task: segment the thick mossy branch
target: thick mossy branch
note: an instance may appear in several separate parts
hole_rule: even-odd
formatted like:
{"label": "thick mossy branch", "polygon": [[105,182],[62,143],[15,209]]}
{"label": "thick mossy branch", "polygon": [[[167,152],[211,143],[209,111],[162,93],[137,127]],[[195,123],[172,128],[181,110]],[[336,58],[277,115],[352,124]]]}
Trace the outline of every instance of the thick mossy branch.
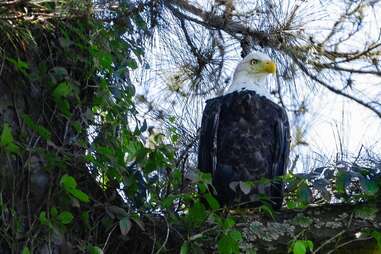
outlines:
{"label": "thick mossy branch", "polygon": [[379,230],[381,227],[381,214],[378,209],[381,205],[356,205],[338,204],[336,205],[328,205],[316,207],[311,207],[305,210],[289,210],[285,209],[276,213],[274,219],[263,216],[263,214],[253,213],[242,213],[235,216],[238,223],[237,225],[243,234],[244,238],[242,245],[243,248],[250,248],[254,246],[259,250],[274,253],[286,253],[288,248],[294,240],[300,239],[313,241],[316,249],[321,246],[319,253],[328,253],[330,249],[333,249],[341,244],[358,239],[369,240],[369,238],[362,235],[360,239],[358,233],[368,230]]}
{"label": "thick mossy branch", "polygon": [[[304,210],[297,210],[283,209],[274,213],[274,218],[256,210],[250,210],[244,209],[231,211],[230,214],[237,222],[235,226],[242,234],[243,239],[240,243],[240,249],[241,253],[288,253],[290,247],[295,240],[309,240],[313,242],[314,246],[314,253],[380,253],[376,241],[368,234],[381,229],[381,214],[379,210],[381,204],[359,204],[355,205],[341,204],[323,205],[322,206],[310,207]],[[205,229],[200,232],[208,232],[200,234],[194,232],[189,234],[188,240],[192,240],[192,236],[197,235],[207,235],[206,239],[203,243],[199,242],[204,253],[214,253],[217,248],[217,241],[219,232],[207,229],[213,228],[214,225],[206,224]],[[181,245],[188,238],[184,234],[185,230],[180,226],[170,226],[171,231],[166,247],[169,252],[179,250]],[[160,219],[155,221],[156,227],[155,234],[159,238],[166,236],[163,233],[167,227],[166,223],[164,219]],[[166,239],[156,239],[156,241],[162,242]],[[178,237],[181,231],[182,237]]]}

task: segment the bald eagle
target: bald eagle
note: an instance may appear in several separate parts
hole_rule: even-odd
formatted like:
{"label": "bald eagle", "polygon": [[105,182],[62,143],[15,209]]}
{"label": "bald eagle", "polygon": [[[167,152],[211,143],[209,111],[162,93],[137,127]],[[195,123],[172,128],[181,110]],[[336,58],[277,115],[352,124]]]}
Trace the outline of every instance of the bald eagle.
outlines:
{"label": "bald eagle", "polygon": [[198,168],[203,171],[211,173],[214,192],[221,205],[254,207],[267,202],[277,209],[281,207],[283,198],[283,183],[279,176],[285,175],[288,160],[290,135],[288,118],[284,109],[273,101],[270,94],[267,90],[267,79],[270,74],[276,74],[276,65],[268,56],[260,52],[256,51],[246,56],[236,67],[231,85],[225,95],[207,100],[202,119],[198,156]]}

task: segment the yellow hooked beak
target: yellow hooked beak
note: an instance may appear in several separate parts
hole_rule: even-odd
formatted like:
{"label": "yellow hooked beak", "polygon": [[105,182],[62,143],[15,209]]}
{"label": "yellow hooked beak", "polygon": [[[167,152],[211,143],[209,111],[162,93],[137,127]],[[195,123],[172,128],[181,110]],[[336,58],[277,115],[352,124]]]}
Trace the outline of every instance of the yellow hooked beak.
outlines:
{"label": "yellow hooked beak", "polygon": [[265,73],[274,74],[276,73],[276,65],[273,61],[269,60],[261,62],[260,71],[261,72]]}

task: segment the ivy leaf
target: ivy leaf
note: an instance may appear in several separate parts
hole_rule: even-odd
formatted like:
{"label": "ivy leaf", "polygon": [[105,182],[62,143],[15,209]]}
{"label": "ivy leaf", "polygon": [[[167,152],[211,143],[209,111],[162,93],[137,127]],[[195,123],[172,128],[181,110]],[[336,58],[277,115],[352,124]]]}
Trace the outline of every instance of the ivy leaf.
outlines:
{"label": "ivy leaf", "polygon": [[379,231],[373,230],[370,234],[377,242],[378,249],[381,250],[381,233]]}
{"label": "ivy leaf", "polygon": [[9,144],[13,143],[13,138],[11,129],[8,123],[4,123],[2,133],[0,139],[0,144],[4,146],[8,146]]}
{"label": "ivy leaf", "polygon": [[51,132],[41,125],[35,123],[31,117],[29,115],[23,114],[22,117],[23,120],[27,127],[28,127],[34,131],[40,136],[46,140],[50,140],[51,138]]}
{"label": "ivy leaf", "polygon": [[85,193],[78,189],[71,189],[69,190],[70,194],[71,194],[76,198],[81,201],[85,203],[88,203],[90,200],[89,196]]}
{"label": "ivy leaf", "polygon": [[181,247],[180,252],[180,254],[188,254],[189,252],[189,244],[188,242],[184,242]]}
{"label": "ivy leaf", "polygon": [[306,240],[305,242],[305,246],[311,251],[313,251],[314,246],[312,241],[310,240]]}
{"label": "ivy leaf", "polygon": [[104,52],[100,52],[97,56],[100,64],[102,68],[103,68],[110,71],[111,73],[112,69],[112,55],[110,53],[106,52],[102,51]]}
{"label": "ivy leaf", "polygon": [[39,219],[40,223],[44,225],[47,225],[48,224],[48,220],[46,216],[46,212],[45,211],[41,211],[43,212],[40,212]]}
{"label": "ivy leaf", "polygon": [[52,207],[50,210],[50,214],[52,218],[54,218],[58,215],[58,211],[56,207]]}
{"label": "ivy leaf", "polygon": [[356,207],[354,211],[354,214],[356,218],[358,218],[372,220],[376,217],[378,210],[376,207],[368,205],[361,205],[363,206]]}
{"label": "ivy leaf", "polygon": [[16,59],[11,58],[8,58],[9,61],[16,66],[16,68],[20,69],[20,70],[22,69],[27,70],[29,67],[28,63],[20,59],[14,60]]}
{"label": "ivy leaf", "polygon": [[207,215],[206,216],[206,211],[204,206],[198,201],[196,201],[193,206],[189,209],[189,212],[188,217],[191,223],[200,224],[204,221]]}
{"label": "ivy leaf", "polygon": [[25,247],[23,248],[21,254],[30,254],[31,253],[28,247],[27,246],[23,246]]}
{"label": "ivy leaf", "polygon": [[312,198],[312,193],[310,189],[307,184],[307,183],[303,182],[305,183],[300,184],[302,185],[298,188],[297,194],[299,201],[303,203],[304,204],[309,204],[311,202]]}
{"label": "ivy leaf", "polygon": [[265,213],[266,214],[270,215],[270,217],[274,218],[273,211],[272,207],[267,205],[261,205],[259,208],[260,211]]}
{"label": "ivy leaf", "polygon": [[287,208],[292,209],[302,209],[306,207],[306,204],[303,203],[297,200],[288,200],[287,203]]}
{"label": "ivy leaf", "polygon": [[80,216],[80,217],[84,224],[88,227],[90,227],[90,220],[89,211],[83,211]]}
{"label": "ivy leaf", "polygon": [[14,141],[11,128],[8,123],[4,123],[3,126],[2,132],[0,138],[0,146],[1,146],[7,151],[13,153],[17,153],[19,152],[19,148],[14,142]]}
{"label": "ivy leaf", "polygon": [[29,67],[28,63],[20,59],[7,58],[7,60],[15,66],[18,71],[19,71],[26,76],[28,76],[28,73],[26,71]]}
{"label": "ivy leaf", "polygon": [[366,194],[371,195],[375,195],[379,190],[379,188],[376,182],[377,181],[369,180],[365,177],[363,176],[361,177],[360,178],[360,183],[361,187]]}
{"label": "ivy leaf", "polygon": [[171,207],[173,203],[174,199],[175,201],[175,196],[171,195],[168,196],[162,200],[161,205],[165,208],[167,209]]}
{"label": "ivy leaf", "polygon": [[75,181],[74,177],[70,176],[66,174],[61,177],[60,184],[63,185],[66,190],[71,189],[75,189],[77,185],[76,180]]}
{"label": "ivy leaf", "polygon": [[238,241],[235,240],[229,235],[224,234],[217,244],[219,252],[219,253],[224,254],[228,254],[239,253],[239,246]]}
{"label": "ivy leaf", "polygon": [[60,183],[66,191],[79,200],[83,202],[88,203],[90,200],[89,196],[87,194],[76,188],[77,186],[76,180],[73,177],[66,174],[65,175],[61,177]]}
{"label": "ivy leaf", "polygon": [[132,224],[129,218],[130,217],[126,217],[122,218],[119,222],[119,225],[121,233],[124,236],[126,236],[130,230],[132,226]]}
{"label": "ivy leaf", "polygon": [[305,254],[307,250],[306,251],[306,247],[304,241],[300,240],[298,240],[294,242],[293,249],[293,254]]}
{"label": "ivy leaf", "polygon": [[100,248],[96,246],[89,246],[88,249],[89,253],[92,254],[103,254],[103,250]]}
{"label": "ivy leaf", "polygon": [[62,97],[66,97],[70,95],[73,91],[71,85],[69,83],[65,81],[58,84],[54,90],[53,89],[52,96],[56,99]]}
{"label": "ivy leaf", "polygon": [[226,229],[232,228],[235,224],[235,221],[231,218],[229,217],[225,219],[223,223],[223,227]]}
{"label": "ivy leaf", "polygon": [[229,232],[229,235],[234,241],[238,242],[242,241],[242,236],[240,231],[236,230],[233,230]]}
{"label": "ivy leaf", "polygon": [[336,191],[341,194],[345,194],[346,193],[345,189],[346,189],[347,182],[349,181],[349,175],[348,173],[343,171],[339,171],[337,175],[336,176]]}
{"label": "ivy leaf", "polygon": [[70,224],[73,220],[74,216],[72,215],[73,214],[67,211],[64,211],[60,213],[57,217],[58,221],[60,221],[62,224],[67,225],[65,224]]}
{"label": "ivy leaf", "polygon": [[209,193],[208,192],[205,196],[206,199],[210,207],[214,210],[215,210],[220,208],[219,202]]}

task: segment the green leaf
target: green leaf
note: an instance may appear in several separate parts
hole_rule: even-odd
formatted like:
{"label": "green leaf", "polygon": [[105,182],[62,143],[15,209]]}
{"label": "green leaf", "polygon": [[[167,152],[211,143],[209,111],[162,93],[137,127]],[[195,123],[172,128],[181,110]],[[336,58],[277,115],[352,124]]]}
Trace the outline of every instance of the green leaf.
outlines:
{"label": "green leaf", "polygon": [[274,218],[273,211],[271,206],[267,205],[263,204],[265,205],[261,205],[259,208],[260,211],[264,213],[269,215],[270,217]]}
{"label": "green leaf", "polygon": [[381,233],[379,231],[373,230],[370,234],[377,242],[378,249],[381,250]]}
{"label": "green leaf", "polygon": [[57,99],[57,98],[66,97],[72,94],[73,90],[71,86],[68,82],[64,81],[64,82],[59,83],[53,91],[52,96]]}
{"label": "green leaf", "polygon": [[64,211],[60,213],[57,218],[62,224],[67,225],[65,224],[70,224],[73,220],[74,217],[71,212],[65,211]]}
{"label": "green leaf", "polygon": [[174,201],[176,197],[172,195],[170,195],[168,196],[162,200],[161,204],[164,208],[168,209],[169,208],[173,205],[173,201]]}
{"label": "green leaf", "polygon": [[137,69],[138,67],[137,62],[133,59],[128,59],[126,63],[128,67],[130,67],[132,69]]}
{"label": "green leaf", "polygon": [[0,139],[0,144],[5,147],[13,143],[13,140],[12,131],[8,123],[4,123],[2,133]]}
{"label": "green leaf", "polygon": [[313,242],[310,240],[306,240],[305,242],[305,246],[311,251],[313,251],[314,247]]}
{"label": "green leaf", "polygon": [[306,249],[305,242],[301,240],[297,240],[294,242],[293,249],[293,254],[305,254],[307,250]]}
{"label": "green leaf", "polygon": [[369,205],[362,205],[360,206],[355,208],[354,210],[354,214],[356,218],[358,218],[372,220],[376,217],[378,211],[377,207]]}
{"label": "green leaf", "polygon": [[75,189],[77,185],[76,180],[75,181],[74,177],[70,176],[66,174],[61,177],[60,184],[63,185],[66,190],[71,189]]}
{"label": "green leaf", "polygon": [[85,193],[78,189],[71,189],[67,191],[74,196],[76,198],[81,201],[85,203],[88,203],[90,200],[89,196]]}
{"label": "green leaf", "polygon": [[130,217],[126,217],[122,219],[119,222],[120,230],[122,235],[125,236],[127,235],[130,230],[132,226],[132,224],[129,218]]}
{"label": "green leaf", "polygon": [[100,248],[96,246],[89,246],[88,248],[88,252],[91,254],[103,254],[103,250]]}
{"label": "green leaf", "polygon": [[29,67],[28,63],[20,59],[16,59],[18,60],[12,58],[8,58],[8,61],[15,65],[15,67],[21,71],[22,70],[27,70]]}
{"label": "green leaf", "polygon": [[26,76],[28,76],[28,73],[26,71],[29,67],[28,63],[20,59],[7,58],[7,60],[15,66],[18,71],[19,71]]}
{"label": "green leaf", "polygon": [[346,193],[345,188],[346,190],[346,182],[347,182],[349,178],[349,174],[347,172],[343,171],[339,171],[337,175],[336,176],[336,191],[341,194],[345,194]]}
{"label": "green leaf", "polygon": [[224,234],[222,238],[219,240],[217,244],[219,253],[224,254],[240,253],[239,252],[239,245],[238,241],[235,240],[229,235]]}
{"label": "green leaf", "polygon": [[5,151],[12,153],[17,153],[19,152],[19,148],[14,142],[14,141],[11,128],[8,123],[4,123],[3,126],[2,132],[0,138],[0,146],[4,148]]}
{"label": "green leaf", "polygon": [[205,207],[198,201],[196,201],[193,206],[189,209],[189,212],[188,217],[191,223],[200,224],[207,218]]}
{"label": "green leaf", "polygon": [[40,223],[44,225],[47,225],[48,224],[48,220],[46,216],[46,212],[45,211],[41,211],[43,212],[40,212],[39,219]]}
{"label": "green leaf", "polygon": [[200,193],[204,193],[207,192],[208,188],[206,184],[202,183],[198,183],[197,186],[198,190]]}
{"label": "green leaf", "polygon": [[210,207],[214,210],[219,209],[220,207],[219,203],[214,197],[214,196],[209,193],[208,192],[205,196],[206,199]]}
{"label": "green leaf", "polygon": [[109,53],[104,51],[100,51],[98,55],[97,56],[101,67],[111,72],[112,70],[112,61],[113,63],[112,55]]}
{"label": "green leaf", "polygon": [[180,252],[180,254],[188,254],[189,252],[189,244],[188,242],[184,242],[181,247]]}
{"label": "green leaf", "polygon": [[360,183],[362,188],[367,195],[375,195],[379,190],[379,188],[377,182],[373,180],[368,180],[367,178],[363,177],[361,178],[360,179]]}
{"label": "green leaf", "polygon": [[30,254],[31,253],[28,247],[27,246],[23,246],[25,247],[23,248],[21,254]]}
{"label": "green leaf", "polygon": [[77,187],[77,185],[76,181],[73,177],[66,174],[65,175],[61,177],[60,183],[66,191],[79,200],[86,203],[90,201],[90,199],[88,195],[75,187]]}
{"label": "green leaf", "polygon": [[72,94],[73,94],[73,88],[70,83],[69,83],[65,81],[60,83],[59,83],[53,91],[52,96],[58,108],[64,115],[69,116],[70,116],[70,105],[69,101],[65,98]]}
{"label": "green leaf", "polygon": [[137,26],[142,29],[146,29],[147,27],[146,23],[142,17],[138,14],[137,13],[134,17],[134,21]]}
{"label": "green leaf", "polygon": [[89,211],[83,211],[80,216],[81,219],[86,226],[89,227],[90,225]]}
{"label": "green leaf", "polygon": [[242,237],[241,232],[237,230],[232,230],[229,232],[229,236],[235,241],[239,242],[243,240]]}
{"label": "green leaf", "polygon": [[312,193],[310,189],[307,184],[308,183],[303,182],[298,189],[297,194],[299,200],[298,201],[302,202],[304,204],[309,204],[311,202],[312,198]]}
{"label": "green leaf", "polygon": [[232,228],[235,224],[235,221],[231,218],[229,217],[225,219],[223,223],[223,227],[226,229]]}
{"label": "green leaf", "polygon": [[38,124],[37,125],[29,115],[24,114],[23,113],[22,118],[24,122],[28,127],[34,131],[40,136],[46,140],[50,140],[51,138],[51,132],[42,126]]}
{"label": "green leaf", "polygon": [[58,107],[58,108],[65,116],[69,116],[71,115],[70,110],[70,105],[68,100],[62,98],[58,98],[56,99],[56,103]]}
{"label": "green leaf", "polygon": [[58,211],[56,207],[52,207],[50,210],[50,214],[52,218],[54,218],[58,215]]}

